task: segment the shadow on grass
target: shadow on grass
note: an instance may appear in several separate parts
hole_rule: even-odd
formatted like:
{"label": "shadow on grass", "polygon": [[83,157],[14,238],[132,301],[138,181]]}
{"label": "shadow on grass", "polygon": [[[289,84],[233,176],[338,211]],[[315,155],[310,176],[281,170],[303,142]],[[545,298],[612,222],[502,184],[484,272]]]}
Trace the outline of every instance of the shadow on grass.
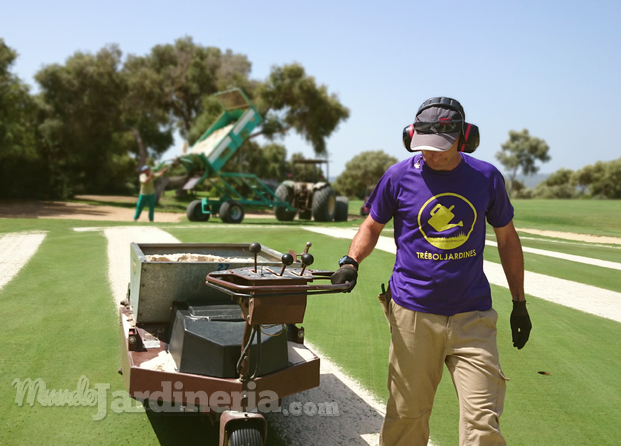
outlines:
{"label": "shadow on grass", "polygon": [[181,413],[158,413],[148,409],[146,413],[160,444],[164,446],[173,446],[182,444],[188,446],[200,445],[203,446],[218,446],[219,424],[215,417],[207,414]]}
{"label": "shadow on grass", "polygon": [[[185,446],[219,446],[219,418],[214,415],[202,413],[170,413],[162,412],[158,413],[151,410],[145,410],[160,445],[165,446],[176,446],[181,444]],[[268,439],[267,443],[271,446],[285,446],[286,444],[275,430],[270,429],[270,423],[268,418]]]}

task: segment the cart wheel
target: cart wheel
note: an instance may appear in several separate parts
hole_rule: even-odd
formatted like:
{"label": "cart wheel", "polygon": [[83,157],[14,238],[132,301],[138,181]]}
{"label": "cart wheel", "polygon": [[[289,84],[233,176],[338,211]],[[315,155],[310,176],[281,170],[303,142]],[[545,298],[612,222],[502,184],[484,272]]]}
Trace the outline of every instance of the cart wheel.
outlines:
{"label": "cart wheel", "polygon": [[242,222],[245,216],[245,212],[242,204],[234,200],[230,200],[223,203],[220,207],[219,213],[221,218],[223,222],[236,224]]}
{"label": "cart wheel", "polygon": [[[202,206],[202,200],[194,200],[188,205],[186,213],[189,221],[198,221],[205,222],[209,220],[210,214],[203,213]],[[209,211],[209,206],[208,209]]]}
{"label": "cart wheel", "polygon": [[254,428],[240,427],[235,429],[230,433],[228,441],[228,446],[263,446],[263,440],[261,434],[259,430]]}

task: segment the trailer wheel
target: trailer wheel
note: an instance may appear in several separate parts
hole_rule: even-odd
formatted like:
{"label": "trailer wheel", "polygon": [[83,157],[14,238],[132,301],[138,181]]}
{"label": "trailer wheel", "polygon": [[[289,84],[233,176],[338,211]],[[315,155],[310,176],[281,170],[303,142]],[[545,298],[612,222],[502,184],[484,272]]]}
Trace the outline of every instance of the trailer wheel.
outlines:
{"label": "trailer wheel", "polygon": [[312,200],[312,214],[315,221],[326,222],[332,222],[334,219],[336,208],[336,195],[334,190],[329,185],[314,192]]}
{"label": "trailer wheel", "polygon": [[336,196],[336,206],[334,220],[337,221],[347,221],[348,215],[348,197],[344,196]]}
{"label": "trailer wheel", "polygon": [[[278,199],[282,201],[286,202],[291,205],[292,201],[293,203],[294,193],[293,188],[284,184],[280,184],[276,190],[275,194]],[[290,211],[285,207],[279,206],[275,206],[274,209],[277,220],[282,221],[292,221],[296,215],[296,211]]]}
{"label": "trailer wheel", "polygon": [[228,446],[263,446],[263,440],[261,434],[259,430],[254,428],[239,427],[235,429],[230,433],[228,442]]}
{"label": "trailer wheel", "polygon": [[188,205],[186,213],[188,220],[192,221],[196,221],[205,222],[209,220],[210,214],[203,213],[202,206],[202,200],[194,200]]}
{"label": "trailer wheel", "polygon": [[242,222],[245,216],[245,212],[242,204],[234,200],[230,200],[223,203],[220,207],[219,211],[220,217],[223,222],[237,224]]}

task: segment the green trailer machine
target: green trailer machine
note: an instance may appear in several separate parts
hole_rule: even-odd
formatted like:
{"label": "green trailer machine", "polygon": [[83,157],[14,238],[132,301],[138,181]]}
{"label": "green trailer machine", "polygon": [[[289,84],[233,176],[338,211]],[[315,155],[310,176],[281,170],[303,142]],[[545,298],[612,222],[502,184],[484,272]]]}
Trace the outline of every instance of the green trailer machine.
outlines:
{"label": "green trailer machine", "polygon": [[[206,181],[219,193],[217,198],[205,198],[190,202],[187,208],[188,220],[206,222],[213,214],[218,214],[224,223],[239,223],[243,221],[245,214],[244,206],[266,207],[275,211],[276,217],[280,220],[289,220],[298,213],[301,218],[309,218],[311,214],[317,221],[332,221],[344,213],[337,211],[338,204],[333,190],[328,183],[318,183],[309,185],[310,190],[319,192],[315,200],[297,200],[293,197],[285,196],[277,189],[278,194],[254,174],[226,172],[221,172],[222,168],[241,146],[263,119],[254,105],[241,89],[233,89],[213,95],[223,107],[224,111],[216,121],[190,149],[187,153],[178,159],[188,173],[188,179],[182,189],[189,191]],[[315,213],[309,214],[310,207],[318,209]],[[307,209],[301,202],[309,203]]]}

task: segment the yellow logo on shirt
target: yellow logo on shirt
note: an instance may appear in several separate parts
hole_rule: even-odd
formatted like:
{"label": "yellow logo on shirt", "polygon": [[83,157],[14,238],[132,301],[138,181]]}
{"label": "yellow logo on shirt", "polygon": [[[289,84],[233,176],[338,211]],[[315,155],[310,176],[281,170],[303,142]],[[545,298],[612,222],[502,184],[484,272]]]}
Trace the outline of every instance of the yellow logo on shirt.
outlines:
{"label": "yellow logo on shirt", "polygon": [[464,244],[468,239],[473,230],[477,217],[476,209],[467,199],[460,195],[453,193],[444,193],[436,195],[428,200],[421,208],[418,215],[418,221],[419,227],[425,239],[431,244],[439,249],[448,250],[456,248]]}

